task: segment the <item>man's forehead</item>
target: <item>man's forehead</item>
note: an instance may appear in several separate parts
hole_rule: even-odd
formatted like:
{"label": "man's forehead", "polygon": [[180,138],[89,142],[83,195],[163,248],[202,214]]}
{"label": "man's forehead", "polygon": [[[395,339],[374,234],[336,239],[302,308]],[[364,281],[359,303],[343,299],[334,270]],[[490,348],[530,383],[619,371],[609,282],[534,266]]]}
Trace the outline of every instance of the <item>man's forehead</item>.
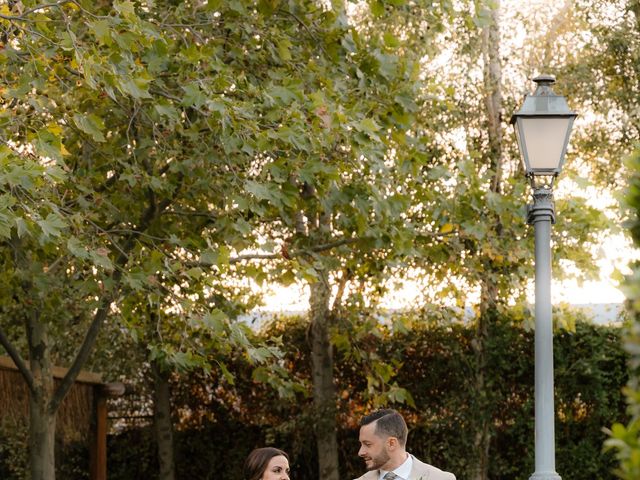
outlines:
{"label": "man's forehead", "polygon": [[381,437],[376,433],[377,427],[377,420],[366,425],[363,425],[360,429],[360,437],[371,437],[375,436],[376,437]]}

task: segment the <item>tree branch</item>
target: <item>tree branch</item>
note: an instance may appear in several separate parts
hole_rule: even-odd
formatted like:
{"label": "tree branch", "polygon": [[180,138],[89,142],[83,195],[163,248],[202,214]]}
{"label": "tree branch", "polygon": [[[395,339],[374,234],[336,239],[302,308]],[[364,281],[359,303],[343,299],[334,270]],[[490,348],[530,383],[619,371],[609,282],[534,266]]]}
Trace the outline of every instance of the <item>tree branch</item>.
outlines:
{"label": "tree branch", "polygon": [[232,264],[238,263],[247,260],[270,260],[279,258],[283,258],[282,254],[279,253],[275,254],[251,254],[241,255],[229,259],[229,263]]}
{"label": "tree branch", "polygon": [[[363,239],[361,238],[345,238],[347,239],[342,239],[329,243],[313,247],[310,249],[299,249],[298,252],[301,253],[310,252],[317,253],[333,249],[343,245],[355,243]],[[259,260],[261,259],[268,260],[280,258],[287,258],[281,253],[274,254],[247,254],[234,257],[229,260],[230,265],[246,260]],[[287,255],[290,258],[296,256],[295,250]]]}
{"label": "tree branch", "polygon": [[[307,249],[300,249],[289,252],[286,255],[282,253],[258,254],[260,253],[239,255],[229,259],[229,264],[236,264],[244,261],[261,260],[273,260],[283,258],[288,260],[298,255],[311,252],[316,253],[325,251],[347,244],[355,243],[363,239],[360,238],[348,238],[339,240]],[[197,267],[210,266],[210,264],[197,261],[187,262],[186,261],[185,266],[192,267]]]}
{"label": "tree branch", "polygon": [[338,284],[338,288],[332,305],[330,311],[334,316],[342,307],[342,301],[347,284],[353,276],[351,271],[347,268],[345,268],[341,277]]}
{"label": "tree branch", "polygon": [[[37,391],[33,374],[13,344],[12,344],[0,326],[0,343],[5,349],[14,362],[16,366],[22,375],[26,382],[30,391],[34,396],[37,395]],[[20,239],[17,235],[12,233],[10,244],[13,251],[13,258],[17,269],[22,269],[27,262],[21,247],[22,243]],[[25,281],[21,281],[21,289],[26,292],[28,287]],[[27,335],[29,335],[28,324],[27,325]]]}
{"label": "tree branch", "polygon": [[[351,237],[337,240],[306,249],[298,249],[287,252],[286,257],[283,253],[261,254],[246,254],[233,257],[229,259],[229,264],[236,264],[243,261],[260,260],[273,260],[283,258],[288,260],[305,253],[318,253],[327,251],[345,245],[353,244],[361,241],[365,241],[371,239],[368,237],[355,238]],[[434,233],[422,233],[417,236],[418,239],[422,239],[457,235],[461,232],[455,230],[447,233],[436,232]],[[185,262],[185,266],[190,267],[200,267],[209,266],[212,264],[196,261]]]}
{"label": "tree branch", "polygon": [[140,228],[130,234],[114,263],[116,267],[111,278],[113,282],[113,291],[105,292],[100,300],[100,306],[96,312],[79,350],[71,366],[57,387],[52,397],[49,407],[51,411],[55,412],[75,381],[82,368],[88,359],[101,327],[109,312],[113,299],[113,292],[117,290],[122,278],[122,271],[128,260],[128,254],[133,248],[135,239],[148,229],[152,222],[161,216],[166,209],[176,198],[181,188],[184,177],[182,174],[178,179],[178,183],[171,197],[163,200],[158,204],[150,204],[142,215],[140,222]]}
{"label": "tree branch", "polygon": [[183,216],[202,217],[206,218],[210,220],[216,220],[219,218],[218,214],[209,212],[192,211],[178,210],[171,210],[166,212],[166,215]]}
{"label": "tree branch", "polygon": [[12,21],[32,21],[25,18],[28,15],[37,11],[51,7],[60,7],[68,3],[72,3],[76,4],[75,0],[60,0],[62,1],[52,3],[42,4],[27,10],[22,13],[22,14],[14,16],[0,14],[0,18],[5,20]]}
{"label": "tree branch", "polygon": [[318,46],[320,47],[323,52],[325,50],[318,40],[316,36],[311,30],[297,15],[292,12],[285,9],[280,9],[279,11],[290,16],[295,19],[298,23],[298,24],[304,28],[314,41],[316,41]]}
{"label": "tree branch", "polygon": [[[110,292],[104,294],[100,302],[100,306],[97,311],[80,348],[71,366],[56,389],[51,399],[49,406],[50,412],[56,412],[60,404],[73,384],[87,360],[94,345],[103,322],[107,315],[113,300]],[[121,275],[120,270],[116,270],[113,277],[118,277],[114,285],[118,285]]]}
{"label": "tree branch", "polygon": [[440,237],[459,236],[463,236],[461,230],[454,229],[448,232],[421,232],[416,235],[416,240],[424,240],[436,238]]}
{"label": "tree branch", "polygon": [[10,341],[1,327],[0,328],[0,343],[4,348],[13,361],[25,380],[30,391],[34,396],[36,392],[33,376],[26,363],[17,350]]}
{"label": "tree branch", "polygon": [[365,237],[361,238],[348,238],[337,240],[336,241],[314,247],[309,250],[315,253],[322,252],[328,250],[344,245],[356,243],[363,240],[365,240],[368,238]]}

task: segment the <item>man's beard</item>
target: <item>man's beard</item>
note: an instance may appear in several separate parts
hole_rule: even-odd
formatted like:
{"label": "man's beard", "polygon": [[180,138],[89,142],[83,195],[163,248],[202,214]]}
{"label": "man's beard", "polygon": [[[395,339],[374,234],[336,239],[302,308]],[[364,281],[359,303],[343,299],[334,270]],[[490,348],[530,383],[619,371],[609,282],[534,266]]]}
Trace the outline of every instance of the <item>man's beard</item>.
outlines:
{"label": "man's beard", "polygon": [[390,456],[386,451],[382,451],[379,455],[375,457],[371,457],[371,465],[367,467],[369,471],[376,470],[378,470],[390,460]]}

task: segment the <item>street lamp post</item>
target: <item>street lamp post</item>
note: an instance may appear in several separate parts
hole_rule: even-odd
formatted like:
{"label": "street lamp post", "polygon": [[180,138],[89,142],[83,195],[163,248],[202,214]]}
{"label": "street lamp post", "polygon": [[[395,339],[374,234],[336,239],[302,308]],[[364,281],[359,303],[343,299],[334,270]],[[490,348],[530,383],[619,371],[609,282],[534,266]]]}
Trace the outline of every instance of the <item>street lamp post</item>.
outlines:
{"label": "street lamp post", "polygon": [[511,121],[514,126],[526,173],[533,189],[533,204],[528,205],[527,223],[534,226],[535,236],[535,471],[529,480],[561,480],[555,470],[554,392],[553,367],[553,342],[551,292],[551,249],[550,244],[551,224],[556,222],[552,188],[555,177],[560,173],[576,113],[570,110],[564,97],[555,94],[550,87],[555,81],[554,76],[542,75],[532,79],[538,86],[532,95],[527,95],[520,110],[513,115]]}

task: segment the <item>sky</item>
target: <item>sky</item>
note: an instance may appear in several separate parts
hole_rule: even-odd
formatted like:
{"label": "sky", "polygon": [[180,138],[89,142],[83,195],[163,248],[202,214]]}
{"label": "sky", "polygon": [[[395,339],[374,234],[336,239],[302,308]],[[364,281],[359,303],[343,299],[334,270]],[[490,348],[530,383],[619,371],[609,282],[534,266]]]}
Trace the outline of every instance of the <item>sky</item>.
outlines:
{"label": "sky", "polygon": [[[640,258],[640,252],[631,245],[629,239],[621,232],[605,239],[601,247],[601,252],[602,257],[596,262],[600,268],[600,279],[583,282],[573,280],[552,280],[552,304],[566,303],[576,305],[601,304],[621,304],[625,298],[616,279],[616,271],[624,275],[630,273],[629,264],[630,260]],[[259,310],[271,312],[305,312],[308,308],[308,289],[300,285],[293,285],[288,287],[272,286],[270,293],[266,295],[264,304]],[[389,293],[382,302],[383,308],[394,309],[401,309],[420,302],[424,287],[417,282],[407,281],[402,287]],[[533,281],[528,293],[528,303],[533,304],[535,300]]]}
{"label": "sky", "polygon": [[[624,273],[628,273],[628,259],[638,254],[629,245],[621,234],[612,238],[607,242],[606,249],[607,255],[598,262],[601,268],[601,279],[579,283],[574,280],[564,281],[552,280],[552,304],[565,303],[577,305],[594,304],[615,304],[622,303],[625,297],[620,289],[617,281],[611,278],[615,268]],[[272,287],[271,292],[265,298],[265,302],[261,310],[272,312],[302,312],[308,310],[308,290],[301,285],[293,285],[288,287]],[[403,288],[391,292],[382,303],[385,308],[394,309],[407,307],[421,298],[422,286],[414,282],[406,282]],[[533,304],[535,299],[533,285],[528,295],[529,303]]]}
{"label": "sky", "polygon": [[[553,283],[552,290],[552,303],[563,302],[574,304],[605,303],[622,303],[625,298],[619,287],[619,283],[615,278],[615,270],[625,274],[630,273],[629,262],[633,259],[638,257],[638,252],[630,244],[629,240],[621,233],[607,238],[602,245],[604,256],[597,262],[600,268],[600,279],[581,283],[574,280]],[[530,297],[533,301],[533,293]]]}

